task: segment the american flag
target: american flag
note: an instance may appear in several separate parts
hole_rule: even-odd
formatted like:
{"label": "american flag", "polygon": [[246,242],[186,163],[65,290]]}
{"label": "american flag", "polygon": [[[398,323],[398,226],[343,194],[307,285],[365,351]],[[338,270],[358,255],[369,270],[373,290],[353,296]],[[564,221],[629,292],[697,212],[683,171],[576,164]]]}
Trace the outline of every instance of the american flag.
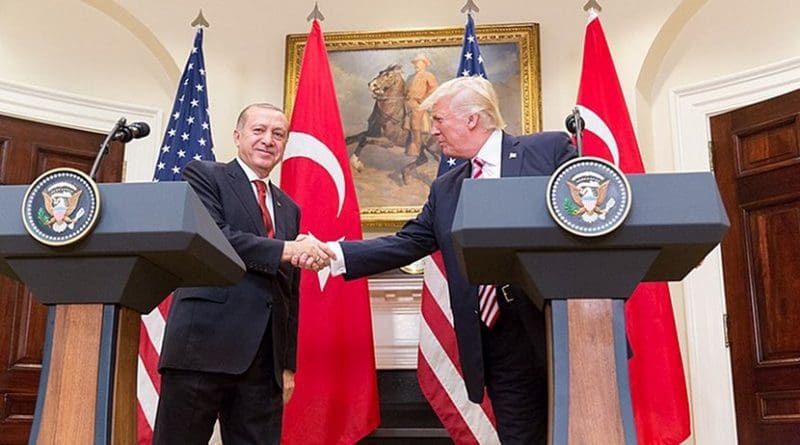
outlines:
{"label": "american flag", "polygon": [[[181,180],[182,168],[192,160],[214,160],[208,105],[205,64],[202,50],[203,28],[197,28],[194,43],[179,83],[172,111],[155,168],[154,181],[172,181]],[[158,363],[166,319],[171,301],[171,294],[151,313],[142,316],[140,328],[140,337],[137,379],[137,430],[139,445],[151,443],[160,389],[160,377],[158,373]]]}
{"label": "american flag", "polygon": [[[488,79],[485,70],[478,42],[474,28],[474,22],[471,14],[467,14],[467,21],[465,28],[461,55],[460,56],[457,77],[479,76]],[[457,166],[467,161],[453,158],[448,158],[442,157],[439,167],[437,177]]]}
{"label": "american flag", "polygon": [[[441,253],[435,252],[425,266],[421,307],[422,319],[420,326],[420,339],[418,355],[418,377],[420,388],[455,443],[464,444],[499,444],[494,422],[494,418],[488,397],[479,405],[473,403],[468,399],[459,360],[446,275]],[[473,17],[468,13],[457,76],[476,76],[487,77],[474,28]],[[466,161],[442,156],[437,174],[442,174]]]}

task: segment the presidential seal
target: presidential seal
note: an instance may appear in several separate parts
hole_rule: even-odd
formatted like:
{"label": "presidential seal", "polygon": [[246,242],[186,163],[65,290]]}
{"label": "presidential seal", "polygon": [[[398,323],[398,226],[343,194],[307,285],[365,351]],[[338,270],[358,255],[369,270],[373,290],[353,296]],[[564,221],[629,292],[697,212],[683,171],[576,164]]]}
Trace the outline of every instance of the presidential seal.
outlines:
{"label": "presidential seal", "polygon": [[90,233],[97,222],[100,208],[100,195],[96,184],[86,173],[70,168],[58,168],[44,173],[32,183],[26,192],[22,205],[22,217],[25,228],[34,239],[49,246],[64,246],[78,241]]}
{"label": "presidential seal", "polygon": [[558,225],[569,232],[582,237],[593,237],[607,234],[618,228],[625,220],[630,210],[631,202],[631,189],[626,177],[615,165],[603,159],[592,157],[580,157],[564,163],[552,175],[547,187],[547,202],[549,213]]}

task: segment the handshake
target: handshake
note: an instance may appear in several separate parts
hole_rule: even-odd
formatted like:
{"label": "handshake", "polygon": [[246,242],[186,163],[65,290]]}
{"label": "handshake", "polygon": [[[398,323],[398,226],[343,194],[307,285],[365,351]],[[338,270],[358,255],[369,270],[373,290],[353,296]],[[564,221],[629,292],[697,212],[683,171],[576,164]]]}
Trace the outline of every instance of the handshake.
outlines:
{"label": "handshake", "polygon": [[336,255],[326,244],[310,234],[300,234],[294,241],[285,241],[282,257],[282,261],[289,261],[293,266],[314,271],[318,271],[329,266],[332,259],[336,259]]}

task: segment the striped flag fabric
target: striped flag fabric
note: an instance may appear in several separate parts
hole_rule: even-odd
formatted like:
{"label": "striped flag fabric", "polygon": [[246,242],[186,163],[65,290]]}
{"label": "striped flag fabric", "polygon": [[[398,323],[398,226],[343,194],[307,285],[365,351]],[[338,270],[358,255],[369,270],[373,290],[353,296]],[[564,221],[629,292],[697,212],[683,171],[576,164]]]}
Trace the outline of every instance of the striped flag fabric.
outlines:
{"label": "striped flag fabric", "polygon": [[[208,102],[205,65],[202,47],[203,37],[203,28],[198,28],[195,35],[194,42],[178,86],[175,100],[156,164],[153,181],[182,181],[182,169],[192,159],[215,160],[208,109]],[[150,313],[142,316],[141,323],[137,378],[137,430],[138,444],[147,445],[151,443],[160,389],[160,376],[158,372],[158,363],[167,315],[171,301],[171,294]]]}
{"label": "striped flag fabric", "polygon": [[[640,283],[625,305],[626,331],[634,355],[628,361],[632,402],[638,441],[643,444],[679,444],[690,435],[690,421],[687,392],[669,290],[667,283]],[[585,33],[583,63],[577,103],[585,124],[583,135],[583,155],[603,158],[613,162],[626,174],[644,173],[644,167],[625,101],[607,42],[597,12],[591,9]]]}
{"label": "striped flag fabric", "polygon": [[[445,268],[441,254],[437,250],[425,265],[422,294],[417,374],[420,388],[452,439],[458,444],[499,444],[489,398],[486,394],[481,404],[472,403],[468,398],[459,359]],[[487,77],[474,28],[474,22],[471,14],[467,14],[463,43],[457,76],[476,76]],[[466,161],[441,157],[438,174],[442,174]]]}

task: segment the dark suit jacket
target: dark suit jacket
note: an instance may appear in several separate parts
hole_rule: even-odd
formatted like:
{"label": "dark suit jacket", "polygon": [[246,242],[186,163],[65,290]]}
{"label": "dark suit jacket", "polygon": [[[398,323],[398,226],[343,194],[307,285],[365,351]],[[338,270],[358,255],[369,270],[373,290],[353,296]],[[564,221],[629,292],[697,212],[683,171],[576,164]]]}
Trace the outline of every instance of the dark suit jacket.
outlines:
{"label": "dark suit jacket", "polygon": [[[346,242],[341,243],[347,271],[345,275],[347,279],[365,276],[405,265],[437,250],[441,250],[446,270],[460,359],[469,397],[473,402],[481,402],[484,392],[484,372],[481,341],[481,324],[478,311],[477,286],[469,284],[457,261],[451,235],[451,228],[462,182],[471,175],[471,163],[465,163],[436,179],[432,185],[428,199],[417,218],[407,223],[397,234],[369,240]],[[545,132],[516,138],[503,132],[501,173],[502,177],[550,175],[557,166],[576,155],[565,132]],[[527,298],[518,298],[526,313],[521,314],[527,330],[532,336],[541,337],[545,334],[540,321],[537,326],[529,325],[526,320],[535,318],[534,307]],[[544,358],[544,338],[533,338],[538,353]]]}
{"label": "dark suit jacket", "polygon": [[298,206],[276,186],[271,187],[274,206],[275,239],[266,238],[261,214],[252,187],[240,165],[234,160],[227,164],[202,161],[193,161],[184,168],[183,176],[200,198],[216,223],[246,265],[247,270],[243,278],[235,285],[227,287],[181,288],[175,291],[168,317],[159,368],[166,368],[237,374],[244,372],[253,360],[271,316],[275,373],[278,383],[282,384],[282,369],[295,369],[297,336],[299,272],[289,264],[280,262],[284,240],[291,240],[297,237],[300,217]]}

